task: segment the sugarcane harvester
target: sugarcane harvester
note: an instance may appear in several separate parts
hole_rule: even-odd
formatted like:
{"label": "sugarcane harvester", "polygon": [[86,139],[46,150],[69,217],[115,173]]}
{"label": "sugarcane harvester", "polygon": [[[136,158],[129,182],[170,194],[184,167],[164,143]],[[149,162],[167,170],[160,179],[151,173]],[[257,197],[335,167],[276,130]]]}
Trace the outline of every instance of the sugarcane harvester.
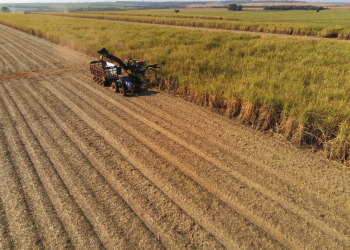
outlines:
{"label": "sugarcane harvester", "polygon": [[[112,90],[116,92],[120,92],[122,95],[126,95],[127,92],[138,92],[141,88],[142,83],[143,83],[148,69],[152,69],[161,68],[156,64],[150,65],[146,65],[147,61],[141,61],[136,59],[128,58],[124,62],[119,58],[111,54],[104,48],[97,51],[100,55],[100,60],[96,61],[92,61],[90,64],[90,71],[93,76],[94,81],[101,85],[107,86],[111,86]],[[105,57],[117,63],[118,65],[103,60]]]}

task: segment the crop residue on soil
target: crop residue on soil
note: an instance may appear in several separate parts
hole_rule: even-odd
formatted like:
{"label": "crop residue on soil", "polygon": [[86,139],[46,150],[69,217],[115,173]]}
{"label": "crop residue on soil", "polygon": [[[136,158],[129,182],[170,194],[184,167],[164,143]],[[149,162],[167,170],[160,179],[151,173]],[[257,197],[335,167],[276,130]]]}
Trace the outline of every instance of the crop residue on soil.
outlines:
{"label": "crop residue on soil", "polygon": [[350,249],[350,231],[349,170],[307,151],[299,150],[280,138],[260,133],[188,102],[153,91],[144,90],[139,96],[124,97],[94,83],[88,69],[89,62],[95,59],[4,26],[0,25],[0,225],[0,247],[7,249],[77,248],[82,249],[227,249]]}

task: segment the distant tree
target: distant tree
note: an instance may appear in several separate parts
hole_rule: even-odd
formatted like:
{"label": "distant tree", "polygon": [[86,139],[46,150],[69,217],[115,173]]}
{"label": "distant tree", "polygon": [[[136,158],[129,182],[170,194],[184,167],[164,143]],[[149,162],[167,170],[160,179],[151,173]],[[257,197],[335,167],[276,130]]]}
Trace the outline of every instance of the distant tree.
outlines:
{"label": "distant tree", "polygon": [[181,11],[180,10],[174,10],[176,14],[177,13]]}
{"label": "distant tree", "polygon": [[316,6],[306,5],[301,6],[293,5],[281,5],[277,6],[268,6],[264,7],[264,10],[280,10],[284,11],[289,10],[307,10],[305,11],[312,10],[323,10],[326,8]]}
{"label": "distant tree", "polygon": [[7,7],[3,7],[2,6],[1,11],[6,13],[10,13],[10,9]]}
{"label": "distant tree", "polygon": [[238,5],[237,11],[242,11],[242,5]]}
{"label": "distant tree", "polygon": [[238,7],[236,3],[232,3],[234,4],[229,4],[228,9],[231,11],[237,11]]}

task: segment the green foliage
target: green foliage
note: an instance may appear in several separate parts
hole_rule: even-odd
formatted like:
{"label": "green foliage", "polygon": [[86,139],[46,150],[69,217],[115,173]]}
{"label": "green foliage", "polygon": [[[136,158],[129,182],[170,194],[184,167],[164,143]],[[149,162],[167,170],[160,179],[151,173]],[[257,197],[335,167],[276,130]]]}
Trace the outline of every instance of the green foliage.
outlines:
{"label": "green foliage", "polygon": [[350,29],[349,16],[349,12],[341,9],[340,11],[327,10],[327,12],[318,13],[309,11],[293,11],[283,12],[257,11],[243,11],[215,10],[211,9],[201,10],[192,10],[184,9],[175,15],[173,10],[122,11],[110,12],[89,12],[67,13],[41,13],[43,14],[58,15],[74,17],[90,18],[108,20],[172,25],[207,28],[248,31],[294,35],[304,36],[335,37],[339,39],[349,39],[349,33],[346,31]]}
{"label": "green foliage", "polygon": [[232,11],[237,11],[238,7],[239,6],[235,3],[231,4],[229,4],[228,7],[229,10]]}
{"label": "green foliage", "polygon": [[5,13],[10,13],[10,9],[7,7],[3,7],[2,6],[1,11]]}
{"label": "green foliage", "polygon": [[249,101],[258,107],[266,107],[288,117],[295,117],[310,136],[307,140],[326,141],[336,137],[349,139],[350,103],[350,72],[347,59],[350,58],[350,44],[343,41],[314,40],[295,37],[284,38],[237,35],[227,32],[219,32],[179,29],[164,27],[122,23],[111,21],[36,15],[29,15],[1,14],[0,21],[28,32],[94,56],[98,58],[97,50],[105,46],[110,52],[123,59],[131,57],[145,59],[152,63],[159,63],[161,67],[156,80],[160,86],[175,90],[180,87],[203,96],[215,96],[225,101],[233,100],[238,97]]}
{"label": "green foliage", "polygon": [[277,10],[281,11],[286,10],[314,10],[319,11],[324,9],[323,7],[307,5],[303,5],[299,6],[295,5],[279,5],[277,6],[268,6],[264,7],[264,10]]}

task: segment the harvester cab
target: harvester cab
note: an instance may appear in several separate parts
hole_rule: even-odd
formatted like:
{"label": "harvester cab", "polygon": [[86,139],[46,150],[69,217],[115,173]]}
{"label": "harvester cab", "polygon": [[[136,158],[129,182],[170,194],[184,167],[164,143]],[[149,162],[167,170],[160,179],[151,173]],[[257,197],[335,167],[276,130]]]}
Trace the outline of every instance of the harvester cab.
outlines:
{"label": "harvester cab", "polygon": [[139,78],[140,81],[144,78],[146,74],[148,69],[153,69],[160,68],[160,66],[156,64],[152,65],[147,65],[147,62],[149,61],[144,61],[136,59],[129,58],[125,60],[124,63],[128,68],[131,72],[132,74]]}
{"label": "harvester cab", "polygon": [[124,61],[124,63],[129,67],[127,68],[131,70],[130,71],[140,70],[144,68],[146,66],[146,62],[148,61],[143,61],[136,59],[129,58]]}

